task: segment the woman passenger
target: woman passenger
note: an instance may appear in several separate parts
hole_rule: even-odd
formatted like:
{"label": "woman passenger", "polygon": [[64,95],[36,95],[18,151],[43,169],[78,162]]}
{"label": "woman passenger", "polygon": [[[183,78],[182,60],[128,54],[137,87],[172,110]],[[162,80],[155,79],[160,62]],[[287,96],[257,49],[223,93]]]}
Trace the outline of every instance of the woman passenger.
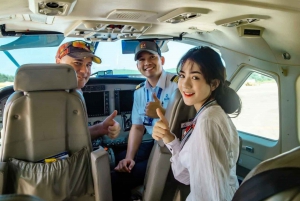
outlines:
{"label": "woman passenger", "polygon": [[153,138],[157,140],[162,139],[173,155],[171,159],[173,174],[177,180],[186,185],[190,184],[191,191],[186,200],[191,201],[231,201],[235,192],[238,187],[238,181],[236,175],[236,164],[239,152],[239,141],[237,131],[230,118],[227,114],[239,114],[241,108],[240,99],[236,93],[226,85],[225,78],[225,70],[220,55],[212,49],[208,47],[197,47],[188,51],[181,59],[178,65],[177,69],[179,76],[178,87],[186,105],[194,106],[197,112],[191,125],[186,129],[181,142],[170,132],[168,123],[166,119],[159,110],[157,110],[160,120],[155,125],[153,131]]}

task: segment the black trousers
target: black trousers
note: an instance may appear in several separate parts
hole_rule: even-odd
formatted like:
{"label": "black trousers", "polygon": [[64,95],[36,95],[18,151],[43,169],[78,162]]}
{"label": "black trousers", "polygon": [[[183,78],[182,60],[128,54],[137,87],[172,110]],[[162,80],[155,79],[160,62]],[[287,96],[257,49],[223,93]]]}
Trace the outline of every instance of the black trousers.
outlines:
{"label": "black trousers", "polygon": [[[154,140],[148,140],[146,141],[141,143],[141,144],[134,159],[135,163],[135,165],[131,171],[131,173],[129,173],[117,172],[113,170],[111,173],[112,185],[113,201],[125,201],[130,200],[131,196],[131,189],[143,184],[145,176],[148,161],[154,142]],[[114,150],[115,154],[116,163],[114,164],[118,165],[119,161],[123,160],[126,156],[127,149],[123,150]]]}

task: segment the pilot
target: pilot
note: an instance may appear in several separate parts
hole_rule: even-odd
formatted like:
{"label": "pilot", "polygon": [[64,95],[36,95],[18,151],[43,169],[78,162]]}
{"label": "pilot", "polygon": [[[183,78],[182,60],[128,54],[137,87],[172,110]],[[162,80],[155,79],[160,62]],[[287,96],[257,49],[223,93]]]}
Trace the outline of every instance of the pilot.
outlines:
{"label": "pilot", "polygon": [[119,200],[130,200],[130,190],[136,186],[143,184],[148,160],[154,142],[152,138],[146,142],[141,143],[146,128],[147,135],[151,135],[153,126],[158,119],[156,111],[157,108],[161,109],[164,113],[169,101],[171,94],[176,90],[178,78],[177,75],[164,71],[163,66],[165,62],[165,58],[161,54],[161,50],[155,42],[151,41],[143,41],[136,47],[134,60],[137,61],[137,67],[141,74],[146,77],[146,81],[137,86],[134,95],[134,102],[132,112],[132,125],[129,136],[127,149],[115,154],[116,156],[116,163],[115,172],[112,173],[112,182],[114,201]]}
{"label": "pilot", "polygon": [[[76,72],[78,84],[78,88],[81,92],[81,88],[83,88],[90,78],[92,62],[100,64],[102,60],[94,54],[94,48],[93,44],[83,41],[77,40],[62,44],[58,49],[56,56],[56,64],[68,64],[72,66]],[[119,135],[120,131],[120,126],[118,122],[114,120],[117,114],[116,110],[102,122],[89,127],[89,130],[92,140],[97,140],[100,137],[107,134],[111,139],[115,138]],[[93,143],[93,147],[98,146],[94,144],[95,141]]]}

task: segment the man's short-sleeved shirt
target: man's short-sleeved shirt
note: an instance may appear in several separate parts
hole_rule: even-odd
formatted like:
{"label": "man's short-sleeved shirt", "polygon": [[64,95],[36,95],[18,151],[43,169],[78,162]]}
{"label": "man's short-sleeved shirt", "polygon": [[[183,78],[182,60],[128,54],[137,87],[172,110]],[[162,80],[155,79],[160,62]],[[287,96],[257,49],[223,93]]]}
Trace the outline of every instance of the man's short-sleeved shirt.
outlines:
{"label": "man's short-sleeved shirt", "polygon": [[[134,93],[134,100],[132,114],[132,124],[139,125],[143,125],[144,120],[145,116],[145,107],[147,102],[151,102],[154,101],[152,95],[154,92],[160,100],[160,101],[162,105],[166,110],[167,105],[168,105],[171,94],[177,89],[177,82],[178,78],[175,74],[167,72],[163,70],[161,75],[156,86],[155,87],[151,87],[151,86],[147,80],[144,82],[143,86],[137,89]],[[145,127],[147,131],[147,133],[152,134],[152,130],[154,125],[158,120],[159,119],[153,119],[151,127],[149,124],[149,126],[145,125]]]}

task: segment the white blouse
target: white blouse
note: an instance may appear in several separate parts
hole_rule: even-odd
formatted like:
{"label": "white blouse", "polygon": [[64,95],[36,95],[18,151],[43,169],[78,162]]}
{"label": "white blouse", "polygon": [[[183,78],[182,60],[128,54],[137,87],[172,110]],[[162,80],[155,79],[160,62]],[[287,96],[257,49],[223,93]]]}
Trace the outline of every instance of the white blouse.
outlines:
{"label": "white blouse", "polygon": [[176,179],[182,183],[188,185],[190,183],[191,191],[186,200],[189,201],[231,201],[235,192],[239,186],[236,174],[236,164],[239,152],[239,143],[238,134],[234,125],[228,116],[219,105],[215,103],[203,109],[199,116],[198,115],[195,127],[190,137],[180,152],[180,142],[177,138],[166,145],[172,153],[171,161],[173,173]]}

